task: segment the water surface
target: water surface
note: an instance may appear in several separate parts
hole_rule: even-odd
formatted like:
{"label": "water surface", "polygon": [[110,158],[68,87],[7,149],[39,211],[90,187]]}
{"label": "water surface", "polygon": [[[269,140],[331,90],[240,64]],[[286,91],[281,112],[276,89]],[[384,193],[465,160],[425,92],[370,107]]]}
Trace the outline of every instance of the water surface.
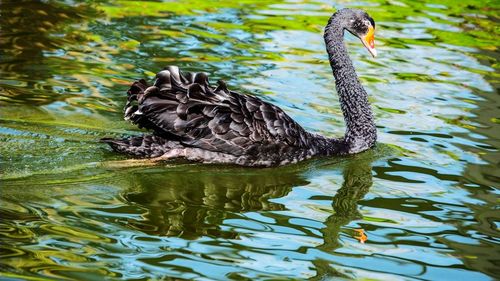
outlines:
{"label": "water surface", "polygon": [[[328,1],[209,1],[157,2],[107,1],[80,4],[74,1],[0,1],[0,277],[15,279],[159,279],[163,278],[229,280],[326,279],[393,280],[492,280],[500,278],[499,257],[500,113],[498,47],[499,1],[344,1],[333,5]],[[291,166],[271,169],[254,169],[169,162],[161,165],[128,167],[121,162],[126,159],[96,141],[102,137],[141,134],[140,130],[122,120],[125,91],[134,79],[149,78],[165,65],[177,65],[187,71],[211,72],[211,80],[223,79],[234,89],[277,104],[307,129],[330,136],[343,135],[344,126],[322,39],[322,28],[333,11],[344,6],[366,9],[377,23],[376,42],[380,56],[373,60],[355,37],[346,35],[349,52],[373,105],[379,132],[379,145],[373,150],[351,157],[315,160]]]}

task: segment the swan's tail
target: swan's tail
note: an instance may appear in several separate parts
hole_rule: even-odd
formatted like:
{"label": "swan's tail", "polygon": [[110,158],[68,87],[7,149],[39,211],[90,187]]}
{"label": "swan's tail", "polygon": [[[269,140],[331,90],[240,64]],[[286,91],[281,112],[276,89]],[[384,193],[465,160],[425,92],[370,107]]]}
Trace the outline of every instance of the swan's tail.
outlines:
{"label": "swan's tail", "polygon": [[104,138],[99,141],[106,143],[111,146],[112,149],[118,152],[127,154],[142,158],[150,158],[162,156],[173,149],[182,147],[178,142],[169,140],[153,135],[147,135],[143,136],[137,136],[126,138],[120,139]]}
{"label": "swan's tail", "polygon": [[[121,139],[103,138],[100,141],[108,144],[114,151],[131,155],[142,158],[152,158],[161,156],[171,151],[175,148],[182,148],[179,142],[175,140],[175,137],[164,131],[162,136],[157,135],[163,132],[157,132],[156,135],[135,136]],[[155,127],[143,115],[139,110],[138,104],[140,104],[148,94],[148,83],[143,79],[135,81],[127,92],[127,102],[124,109],[124,118],[131,121],[136,124],[141,128],[145,128],[150,129]]]}

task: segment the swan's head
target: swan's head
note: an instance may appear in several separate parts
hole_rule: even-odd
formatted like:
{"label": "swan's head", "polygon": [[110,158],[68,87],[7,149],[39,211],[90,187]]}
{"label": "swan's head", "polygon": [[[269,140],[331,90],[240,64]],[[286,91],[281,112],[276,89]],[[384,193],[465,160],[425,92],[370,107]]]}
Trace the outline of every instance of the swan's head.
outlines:
{"label": "swan's head", "polygon": [[375,22],[365,11],[357,9],[341,9],[338,13],[342,14],[342,19],[345,29],[355,36],[359,38],[370,53],[373,57],[377,57],[377,52],[375,48],[374,42]]}

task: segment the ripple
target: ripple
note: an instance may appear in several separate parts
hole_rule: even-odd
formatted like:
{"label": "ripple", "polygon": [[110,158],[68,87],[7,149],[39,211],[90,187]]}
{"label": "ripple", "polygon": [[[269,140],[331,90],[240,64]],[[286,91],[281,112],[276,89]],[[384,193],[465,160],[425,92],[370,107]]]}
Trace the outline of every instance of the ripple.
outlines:
{"label": "ripple", "polygon": [[[498,6],[473,0],[437,3],[411,0],[347,2],[332,8],[330,3],[296,1],[292,2],[234,1],[211,2],[193,0],[181,2],[148,2],[122,1],[93,3],[0,1],[0,62],[0,178],[0,234],[1,248],[0,275],[14,279],[197,279],[226,280],[311,279],[436,280],[443,279],[490,280],[498,278],[498,140],[498,36]],[[152,79],[156,70],[173,63],[189,71],[206,71],[215,79],[225,79],[232,89],[252,94],[279,105],[306,129],[330,135],[343,135],[344,125],[322,41],[323,26],[333,10],[342,6],[367,9],[377,22],[377,47],[381,55],[373,61],[354,36],[346,35],[346,43],[358,74],[370,97],[378,126],[380,143],[375,150],[350,157],[312,160],[298,165],[273,169],[252,169],[173,162],[149,167],[134,167],[96,142],[100,137],[129,135],[143,133],[122,120],[121,111],[129,82],[141,78]]]}

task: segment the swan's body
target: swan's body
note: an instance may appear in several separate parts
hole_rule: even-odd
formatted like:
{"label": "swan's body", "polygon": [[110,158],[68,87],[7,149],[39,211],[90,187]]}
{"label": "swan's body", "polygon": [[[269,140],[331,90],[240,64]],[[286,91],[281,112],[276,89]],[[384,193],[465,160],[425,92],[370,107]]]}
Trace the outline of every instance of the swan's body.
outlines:
{"label": "swan's body", "polygon": [[[156,80],[152,86],[148,86],[144,80],[136,81],[128,92],[128,100],[125,111],[125,118],[142,127],[153,130],[155,134],[123,139],[104,139],[114,150],[143,158],[155,158],[164,159],[179,158],[206,163],[229,163],[247,166],[274,166],[294,163],[316,156],[325,156],[354,154],[368,149],[376,143],[376,130],[367,96],[357,77],[343,42],[343,36],[345,28],[356,35],[369,37],[373,40],[374,21],[365,13],[359,10],[343,9],[332,15],[326,27],[324,36],[346,124],[346,135],[341,138],[329,138],[308,132],[293,120],[281,109],[256,97],[237,93],[227,89],[224,82],[219,81],[217,87],[212,87],[204,73],[190,73],[183,75],[176,66],[167,67],[156,75]],[[374,54],[373,41],[368,42],[362,38],[365,45]]]}

